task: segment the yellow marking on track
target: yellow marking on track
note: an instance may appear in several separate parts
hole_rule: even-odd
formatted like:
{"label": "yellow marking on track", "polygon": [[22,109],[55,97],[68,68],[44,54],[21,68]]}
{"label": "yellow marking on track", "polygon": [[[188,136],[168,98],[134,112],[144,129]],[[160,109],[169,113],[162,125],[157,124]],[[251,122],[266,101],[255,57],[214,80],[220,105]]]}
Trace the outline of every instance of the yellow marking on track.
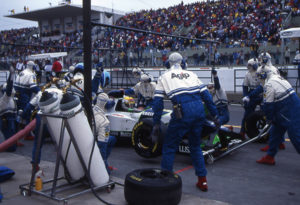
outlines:
{"label": "yellow marking on track", "polygon": [[285,141],[290,142],[290,139],[285,139]]}
{"label": "yellow marking on track", "polygon": [[231,127],[232,126],[234,128],[241,128],[241,126],[235,125],[223,125],[226,127]]}

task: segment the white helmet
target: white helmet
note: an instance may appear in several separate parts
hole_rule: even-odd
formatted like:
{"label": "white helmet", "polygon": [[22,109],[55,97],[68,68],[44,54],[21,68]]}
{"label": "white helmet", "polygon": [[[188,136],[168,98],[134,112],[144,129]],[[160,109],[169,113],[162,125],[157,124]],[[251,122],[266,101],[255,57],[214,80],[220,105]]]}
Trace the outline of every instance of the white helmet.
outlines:
{"label": "white helmet", "polygon": [[180,53],[176,52],[175,52],[171,54],[170,55],[168,59],[170,64],[170,68],[171,67],[176,64],[179,64],[180,65],[183,59],[182,55]]}
{"label": "white helmet", "polygon": [[143,72],[142,71],[138,66],[136,69],[135,67],[132,71],[133,76],[136,78],[140,78]]}
{"label": "white helmet", "polygon": [[255,72],[257,70],[258,66],[258,60],[255,58],[251,58],[253,59],[248,60],[247,64],[247,68],[248,68],[250,72]]}
{"label": "white helmet", "polygon": [[36,64],[32,61],[28,61],[27,64],[27,68],[33,69],[35,65]]}
{"label": "white helmet", "polygon": [[142,74],[141,77],[141,82],[146,83],[150,83],[151,81],[151,77],[150,76],[146,74]]}
{"label": "white helmet", "polygon": [[103,92],[101,93],[97,96],[97,98],[96,105],[103,110],[105,110],[105,106],[106,104],[109,100],[109,98],[107,94]]}
{"label": "white helmet", "polygon": [[272,59],[271,55],[267,52],[264,52],[260,54],[258,60],[259,58],[259,63],[262,65],[272,65],[271,59]]}
{"label": "white helmet", "polygon": [[73,73],[75,69],[75,68],[76,67],[71,65],[69,68],[69,72]]}
{"label": "white helmet", "polygon": [[257,75],[259,79],[260,78],[262,80],[268,79],[270,76],[275,75],[279,75],[278,71],[275,67],[271,65],[272,66],[266,65],[262,65],[264,66],[260,66],[257,71]]}

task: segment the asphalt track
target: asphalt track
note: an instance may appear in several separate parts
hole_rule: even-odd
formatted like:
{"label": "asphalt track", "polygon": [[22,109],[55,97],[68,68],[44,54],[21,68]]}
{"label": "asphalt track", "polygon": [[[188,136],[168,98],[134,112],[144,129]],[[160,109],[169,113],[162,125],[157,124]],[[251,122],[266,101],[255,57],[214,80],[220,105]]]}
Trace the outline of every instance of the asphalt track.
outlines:
{"label": "asphalt track", "polygon": [[[276,165],[272,166],[257,164],[255,161],[266,154],[258,150],[266,144],[251,143],[220,160],[206,166],[208,173],[207,177],[209,190],[206,192],[202,192],[195,187],[196,179],[189,155],[177,154],[175,160],[174,167],[174,171],[182,177],[183,185],[182,192],[203,198],[221,201],[236,205],[296,205],[300,204],[300,169],[299,156],[294,148],[288,139],[286,139],[286,150],[280,151],[276,157]],[[159,168],[161,157],[153,159],[145,159],[138,156],[130,145],[130,140],[120,140],[114,148],[108,162],[114,167],[112,176],[124,179],[127,173],[135,169],[144,168]],[[230,124],[233,125],[238,132],[243,112],[243,107],[236,105],[230,105]],[[42,160],[50,161],[54,162],[56,155],[54,146],[50,140],[46,140],[42,150]],[[23,147],[19,147],[16,153],[21,155],[30,156],[33,142],[31,141],[21,141],[26,145]]]}

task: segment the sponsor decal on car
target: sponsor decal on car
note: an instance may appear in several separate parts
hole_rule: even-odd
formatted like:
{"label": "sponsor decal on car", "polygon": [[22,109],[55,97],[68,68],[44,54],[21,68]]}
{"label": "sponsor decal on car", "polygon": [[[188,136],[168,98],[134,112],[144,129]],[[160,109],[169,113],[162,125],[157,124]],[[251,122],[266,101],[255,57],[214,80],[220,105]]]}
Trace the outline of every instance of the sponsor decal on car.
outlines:
{"label": "sponsor decal on car", "polygon": [[179,152],[182,153],[190,153],[189,147],[188,146],[180,145],[179,148]]}

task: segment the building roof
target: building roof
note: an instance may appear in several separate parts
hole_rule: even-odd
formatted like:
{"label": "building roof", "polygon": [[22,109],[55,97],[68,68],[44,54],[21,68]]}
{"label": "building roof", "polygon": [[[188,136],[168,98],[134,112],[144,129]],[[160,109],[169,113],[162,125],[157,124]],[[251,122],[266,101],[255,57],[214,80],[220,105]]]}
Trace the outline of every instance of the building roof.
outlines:
{"label": "building roof", "polygon": [[[78,16],[79,13],[82,13],[82,7],[81,5],[67,4],[60,4],[62,5],[48,7],[48,8],[41,9],[25,12],[23,12],[15,14],[4,16],[7,17],[21,19],[26,20],[39,21],[45,19],[50,19],[57,18],[57,16],[61,17],[65,17]],[[103,12],[111,14],[113,12],[114,14],[123,15],[126,13],[121,11],[116,10],[112,10],[108,8],[97,6],[91,6],[91,12]]]}

